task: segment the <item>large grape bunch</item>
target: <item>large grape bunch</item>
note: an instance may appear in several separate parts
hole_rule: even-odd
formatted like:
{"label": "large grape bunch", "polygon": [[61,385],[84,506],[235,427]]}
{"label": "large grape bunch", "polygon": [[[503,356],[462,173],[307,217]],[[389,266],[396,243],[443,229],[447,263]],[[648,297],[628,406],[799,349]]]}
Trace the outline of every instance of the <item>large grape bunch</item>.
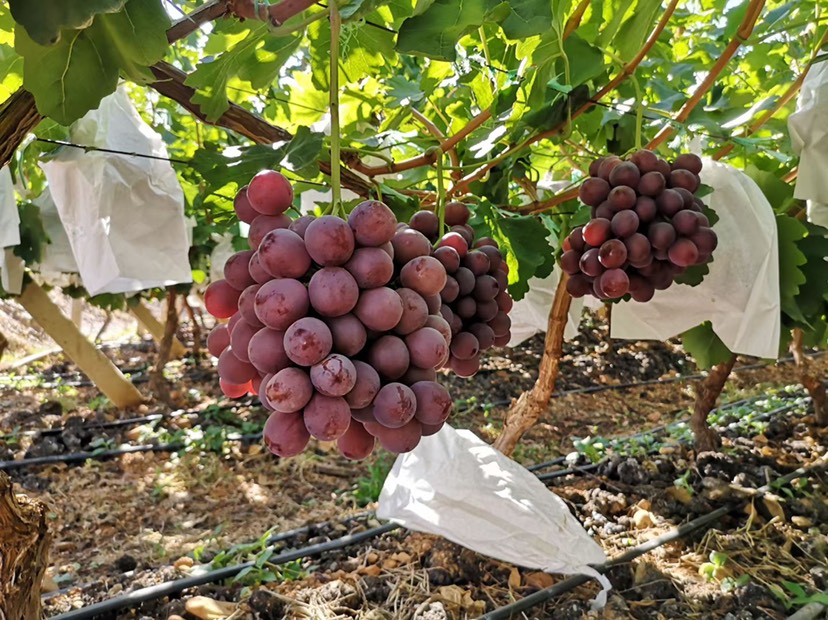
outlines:
{"label": "large grape bunch", "polygon": [[618,299],[628,295],[637,302],[648,302],[657,290],[667,289],[688,267],[708,262],[717,245],[717,237],[703,211],[705,203],[695,194],[700,186],[701,159],[693,154],[681,154],[671,164],[648,150],[638,150],[625,161],[615,155],[599,159],[590,164],[589,177],[580,185],[579,196],[582,202],[591,207],[591,220],[584,226],[575,227],[565,241],[560,261],[562,270],[570,274],[566,289],[574,298],[590,294],[602,300]]}
{"label": "large grape bunch", "polygon": [[[460,202],[450,202],[445,206],[444,221],[450,230],[441,236],[439,218],[431,211],[419,211],[409,220],[410,233],[418,232],[437,245],[431,253],[445,268],[447,276],[445,285],[440,292],[440,313],[451,329],[450,357],[446,366],[460,377],[470,377],[480,369],[480,353],[494,346],[505,346],[511,338],[511,322],[508,314],[514,303],[507,290],[509,268],[494,240],[487,237],[476,238],[475,230],[468,224],[471,214],[468,206]],[[403,232],[398,235],[410,234],[401,226]]]}
{"label": "large grape bunch", "polygon": [[[440,314],[439,294],[447,279],[445,267],[431,255],[431,243],[416,231],[398,231],[395,214],[380,201],[367,200],[354,207],[347,220],[334,216],[288,218],[285,214],[294,197],[289,181],[277,171],[262,171],[234,199],[238,218],[250,224],[250,250],[236,253],[225,263],[224,279],[211,283],[205,294],[205,306],[214,317],[230,320],[211,331],[207,346],[218,359],[221,390],[231,398],[254,393],[271,413],[263,433],[268,450],[284,458],[303,452],[311,436],[323,441],[336,441],[340,453],[351,459],[366,458],[377,442],[395,454],[412,450],[422,437],[437,433],[450,413],[453,403],[447,390],[436,381],[436,369],[448,361],[452,330]],[[424,244],[409,243],[409,232],[419,234]]]}

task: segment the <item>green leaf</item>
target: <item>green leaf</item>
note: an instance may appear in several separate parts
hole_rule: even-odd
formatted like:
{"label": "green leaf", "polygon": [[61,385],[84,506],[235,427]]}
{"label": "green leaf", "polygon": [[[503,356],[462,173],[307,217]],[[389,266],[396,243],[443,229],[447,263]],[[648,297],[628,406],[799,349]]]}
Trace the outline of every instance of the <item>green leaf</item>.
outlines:
{"label": "green leaf", "polygon": [[293,138],[287,146],[285,153],[285,157],[295,172],[301,176],[315,176],[318,171],[317,163],[324,143],[324,137],[323,133],[312,132],[308,127],[300,126],[295,133]]}
{"label": "green leaf", "polygon": [[[826,259],[828,255],[828,230],[807,222],[803,223],[809,234],[797,242],[797,248],[806,256],[806,263],[800,266],[806,282],[806,286],[801,286],[794,302],[806,319],[808,323],[794,323],[791,327],[797,326],[804,328],[805,339],[813,343],[820,342],[825,343],[825,317],[828,312],[828,263]],[[780,255],[783,250],[780,245]]]}
{"label": "green leaf", "polygon": [[552,27],[553,19],[550,2],[546,0],[515,0],[508,3],[511,12],[502,23],[503,31],[507,38],[517,40],[544,33]]}
{"label": "green leaf", "polygon": [[499,4],[496,0],[436,0],[422,13],[405,20],[398,31],[397,50],[402,53],[426,56],[431,58],[453,62],[456,58],[456,46],[461,37],[473,31],[485,23],[489,11]]}
{"label": "green leaf", "polygon": [[570,75],[570,84],[574,86],[584,84],[606,72],[603,60],[603,54],[599,49],[589,43],[573,32],[564,43],[564,51],[569,61]]}
{"label": "green leaf", "polygon": [[806,279],[800,267],[808,261],[806,257],[799,248],[797,244],[807,235],[808,231],[806,227],[796,219],[786,215],[776,215],[778,238],[779,270],[780,300],[783,313],[798,321],[808,322],[795,301],[801,285],[806,283]]}
{"label": "green leaf", "polygon": [[539,218],[532,216],[513,216],[498,209],[487,200],[483,200],[475,208],[472,226],[479,231],[481,236],[489,236],[495,240],[504,254],[510,269],[509,278],[509,291],[515,300],[521,300],[529,289],[528,280],[535,276],[541,266],[548,265],[550,258],[554,264],[554,250],[548,239],[548,231]]}
{"label": "green leaf", "polygon": [[617,46],[620,58],[626,61],[631,60],[640,50],[645,39],[651,30],[656,17],[661,7],[661,0],[640,0],[632,14],[622,25],[613,43]]}
{"label": "green leaf", "polygon": [[227,156],[209,147],[199,149],[190,162],[191,166],[201,175],[205,182],[204,196],[208,195],[229,184],[234,183],[240,187],[247,184],[254,175],[264,169],[273,169],[278,168],[285,154],[288,145],[283,145],[277,148],[272,148],[268,146],[257,145],[239,148],[239,154],[235,156]]}
{"label": "green leaf", "polygon": [[[22,26],[34,42],[42,46],[49,46],[59,42],[62,30],[78,30],[88,27],[96,15],[103,13],[115,13],[122,9],[127,0],[9,0],[11,12],[16,22]],[[155,3],[160,7],[160,2]]]}
{"label": "green leaf", "polygon": [[121,12],[97,16],[89,31],[103,49],[107,49],[124,73],[136,82],[151,82],[155,79],[148,67],[161,60],[169,47],[166,32],[171,20],[158,0],[129,0]]}
{"label": "green leaf", "polygon": [[42,258],[43,245],[49,242],[49,238],[43,226],[39,208],[32,203],[26,202],[18,205],[19,218],[20,244],[13,248],[13,252],[27,264],[39,263]]}
{"label": "green leaf", "polygon": [[158,0],[128,0],[121,12],[98,14],[89,27],[82,30],[66,30],[55,45],[43,46],[31,39],[22,27],[15,27],[15,49],[24,59],[24,87],[33,94],[40,113],[64,125],[68,125],[99,105],[102,98],[115,91],[120,70],[135,81],[151,81],[153,78],[147,67],[161,59],[168,48],[166,33],[169,19]]}
{"label": "green leaf", "polygon": [[682,334],[682,344],[686,351],[693,357],[700,368],[708,369],[729,359],[732,353],[715,333],[710,322],[705,322],[700,325],[687,331]]}
{"label": "green leaf", "polygon": [[90,36],[90,29],[67,31],[56,45],[45,47],[34,42],[19,25],[15,30],[15,48],[24,58],[24,87],[34,95],[38,110],[41,114],[67,126],[99,105],[101,99],[115,91],[118,79],[118,67],[112,56],[96,37]]}
{"label": "green leaf", "polygon": [[775,212],[780,213],[785,213],[794,202],[793,194],[794,190],[793,186],[785,182],[775,174],[758,169],[756,166],[751,164],[745,167],[745,173],[755,181],[767,198]]}

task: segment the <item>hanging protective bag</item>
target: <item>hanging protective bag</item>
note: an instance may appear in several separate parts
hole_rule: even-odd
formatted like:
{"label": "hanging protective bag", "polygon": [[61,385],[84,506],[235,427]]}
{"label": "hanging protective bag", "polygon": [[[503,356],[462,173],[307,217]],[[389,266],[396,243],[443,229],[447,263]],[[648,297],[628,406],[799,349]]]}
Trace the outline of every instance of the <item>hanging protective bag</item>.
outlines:
{"label": "hanging protective bag", "polygon": [[666,340],[709,320],[714,331],[732,352],[764,358],[778,357],[781,322],[777,231],[775,216],[770,204],[756,183],[744,173],[729,165],[705,159],[701,175],[702,183],[712,187],[714,191],[703,199],[716,213],[720,220],[713,226],[720,241],[703,281],[697,286],[674,284],[668,289],[656,292],[650,301],[643,303],[633,301],[621,302],[613,306],[611,332],[612,338]]}
{"label": "hanging protective bag", "polygon": [[61,221],[67,233],[83,284],[90,294],[131,292],[192,281],[188,257],[189,245],[184,213],[183,191],[170,164],[163,140],[141,118],[121,86],[116,92],[102,100],[99,109],[90,112],[72,127],[71,138],[74,143],[162,158],[156,159],[66,147],[52,160],[42,164]]}

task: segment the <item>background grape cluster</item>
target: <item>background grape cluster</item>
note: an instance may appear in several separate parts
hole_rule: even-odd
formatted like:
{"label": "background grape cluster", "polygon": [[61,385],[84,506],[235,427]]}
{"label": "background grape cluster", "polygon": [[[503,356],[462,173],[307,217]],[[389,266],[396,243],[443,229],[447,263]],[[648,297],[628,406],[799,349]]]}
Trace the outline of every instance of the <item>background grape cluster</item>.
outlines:
{"label": "background grape cluster", "polygon": [[574,298],[590,294],[602,300],[619,299],[629,294],[634,301],[644,302],[650,300],[656,290],[665,290],[689,267],[708,262],[717,245],[717,237],[704,213],[704,203],[696,194],[700,187],[701,158],[693,154],[681,154],[671,164],[648,150],[638,150],[625,161],[615,155],[599,159],[590,164],[589,178],[580,185],[579,196],[582,202],[591,207],[591,219],[586,225],[574,228],[564,243],[560,262],[562,270],[570,275],[566,288]]}
{"label": "background grape cluster", "polygon": [[[509,268],[495,241],[487,237],[476,238],[475,230],[468,224],[471,214],[469,207],[460,201],[446,204],[444,220],[450,231],[440,237],[433,255],[445,268],[447,275],[446,283],[440,293],[442,304],[439,311],[451,328],[452,338],[448,366],[457,376],[470,377],[480,368],[480,353],[494,346],[505,346],[511,338],[509,312],[514,304],[507,289]],[[438,241],[439,220],[433,212],[420,211],[411,218],[409,226],[424,235],[432,242]]]}
{"label": "background grape cluster", "polygon": [[505,263],[491,240],[478,240],[489,249],[468,251],[475,235],[467,224],[470,210],[457,202],[451,213],[462,211],[464,237],[450,231],[435,247],[441,223],[433,212],[421,211],[412,216],[411,225],[398,223],[392,211],[380,201],[370,200],[357,204],[346,220],[333,215],[305,216],[292,220],[285,214],[294,196],[289,180],[276,171],[259,172],[235,198],[235,210],[240,219],[248,223],[250,250],[235,253],[224,265],[224,279],[209,284],[204,302],[211,315],[229,322],[217,326],[208,337],[208,349],[217,358],[221,389],[230,398],[254,393],[271,413],[263,432],[268,450],[284,458],[303,452],[311,437],[336,443],[340,452],[351,460],[369,456],[377,442],[395,454],[412,450],[422,437],[437,433],[451,412],[452,400],[447,390],[436,381],[438,367],[448,367],[467,377],[479,367],[478,350],[508,339],[508,307],[496,310],[485,324],[474,310],[463,322],[441,300],[452,286],[445,262],[455,274],[469,261],[479,261],[464,298],[484,300],[497,306],[501,290],[505,290]]}

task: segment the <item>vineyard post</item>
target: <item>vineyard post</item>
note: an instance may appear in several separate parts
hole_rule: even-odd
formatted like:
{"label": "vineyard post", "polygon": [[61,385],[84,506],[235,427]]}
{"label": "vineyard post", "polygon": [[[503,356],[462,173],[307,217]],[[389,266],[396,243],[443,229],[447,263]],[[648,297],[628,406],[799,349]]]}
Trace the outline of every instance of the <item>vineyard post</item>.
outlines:
{"label": "vineyard post", "polygon": [[142,395],[105,355],[95,347],[61,311],[52,301],[44,290],[33,282],[29,282],[17,300],[52,339],[62,348],[64,352],[110,400],[117,408],[126,408],[139,405],[144,401]]}
{"label": "vineyard post", "polygon": [[716,450],[720,445],[719,435],[709,426],[708,419],[709,413],[713,410],[736,361],[736,355],[732,354],[727,360],[718,364],[712,368],[704,379],[698,382],[695,389],[696,393],[690,425],[694,435],[696,453]]}
{"label": "vineyard post", "polygon": [[559,371],[563,348],[564,334],[568,319],[568,314],[572,299],[566,288],[568,277],[567,273],[562,273],[556,289],[552,307],[549,314],[543,353],[539,368],[539,375],[532,389],[521,395],[506,414],[503,430],[494,443],[494,447],[507,456],[511,455],[520,439],[537,421],[544,410],[548,407]]}
{"label": "vineyard post", "polygon": [[39,501],[15,495],[12,482],[5,472],[0,472],[0,564],[0,617],[12,620],[41,620],[41,585],[48,563],[48,553],[51,536],[48,528],[47,507]]}
{"label": "vineyard post", "polygon": [[[152,313],[143,301],[139,301],[135,306],[130,309],[132,313],[143,327],[160,346],[163,340],[165,333],[165,327]],[[178,359],[182,357],[186,354],[186,348],[174,334],[170,350],[170,359]]]}
{"label": "vineyard post", "polygon": [[0,361],[1,361],[5,351],[9,347],[9,342],[5,335],[0,331]]}
{"label": "vineyard post", "polygon": [[823,427],[828,426],[828,410],[826,410],[826,392],[824,382],[810,372],[810,363],[803,351],[803,331],[799,328],[793,328],[792,333],[792,340],[790,346],[790,350],[795,362],[800,383],[805,387],[812,399],[816,424]]}

